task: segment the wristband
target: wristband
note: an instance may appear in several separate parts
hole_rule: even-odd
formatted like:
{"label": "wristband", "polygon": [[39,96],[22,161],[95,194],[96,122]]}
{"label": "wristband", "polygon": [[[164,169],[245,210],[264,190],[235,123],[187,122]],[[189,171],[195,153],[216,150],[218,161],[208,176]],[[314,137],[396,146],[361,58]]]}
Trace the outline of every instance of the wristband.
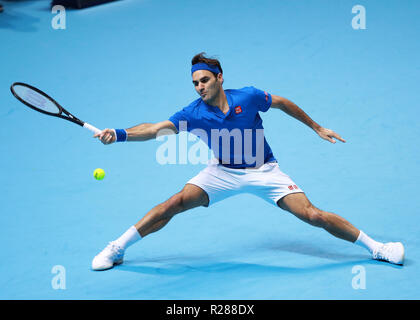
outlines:
{"label": "wristband", "polygon": [[126,130],[122,129],[113,129],[115,130],[116,138],[116,142],[126,142],[127,140],[127,134]]}

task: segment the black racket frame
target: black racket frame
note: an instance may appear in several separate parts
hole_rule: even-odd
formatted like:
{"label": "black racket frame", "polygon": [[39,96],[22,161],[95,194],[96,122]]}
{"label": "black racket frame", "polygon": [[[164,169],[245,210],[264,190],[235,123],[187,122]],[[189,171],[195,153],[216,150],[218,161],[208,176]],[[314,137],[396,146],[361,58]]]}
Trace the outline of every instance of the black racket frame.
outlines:
{"label": "black racket frame", "polygon": [[[25,83],[21,82],[16,82],[11,85],[10,89],[13,95],[21,102],[32,109],[33,109],[44,114],[61,118],[70,121],[79,125],[83,127],[84,122],[73,115],[65,109],[55,100],[47,94],[41,90],[35,87]],[[38,108],[22,99],[13,89],[17,85],[26,87],[40,94],[54,103],[57,107],[59,111],[58,113],[54,113],[43,110]],[[65,115],[64,117],[63,112]]]}

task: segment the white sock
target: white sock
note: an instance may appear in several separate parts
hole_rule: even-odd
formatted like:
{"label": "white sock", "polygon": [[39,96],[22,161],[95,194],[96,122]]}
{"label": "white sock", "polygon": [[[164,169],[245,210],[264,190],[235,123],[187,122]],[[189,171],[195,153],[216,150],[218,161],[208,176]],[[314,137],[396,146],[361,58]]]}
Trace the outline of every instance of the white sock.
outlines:
{"label": "white sock", "polygon": [[132,226],[122,235],[116,240],[113,242],[124,249],[128,248],[130,246],[142,238],[141,236],[135,227],[136,226]]}
{"label": "white sock", "polygon": [[360,229],[360,233],[355,243],[356,244],[365,248],[371,253],[376,249],[383,245],[383,243],[375,241],[368,236],[362,231]]}

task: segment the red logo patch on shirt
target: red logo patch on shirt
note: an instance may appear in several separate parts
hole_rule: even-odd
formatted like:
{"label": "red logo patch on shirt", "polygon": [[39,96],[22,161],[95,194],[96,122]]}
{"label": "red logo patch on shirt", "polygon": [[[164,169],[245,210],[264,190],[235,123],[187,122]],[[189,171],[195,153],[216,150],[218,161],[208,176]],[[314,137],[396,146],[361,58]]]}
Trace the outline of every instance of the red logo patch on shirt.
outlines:
{"label": "red logo patch on shirt", "polygon": [[235,113],[238,114],[242,112],[241,106],[237,106],[236,108],[235,106]]}
{"label": "red logo patch on shirt", "polygon": [[268,101],[268,97],[269,99],[268,94],[265,90],[264,92],[265,96],[265,100]]}
{"label": "red logo patch on shirt", "polygon": [[287,187],[290,189],[288,190],[293,190],[293,186],[291,185]]}

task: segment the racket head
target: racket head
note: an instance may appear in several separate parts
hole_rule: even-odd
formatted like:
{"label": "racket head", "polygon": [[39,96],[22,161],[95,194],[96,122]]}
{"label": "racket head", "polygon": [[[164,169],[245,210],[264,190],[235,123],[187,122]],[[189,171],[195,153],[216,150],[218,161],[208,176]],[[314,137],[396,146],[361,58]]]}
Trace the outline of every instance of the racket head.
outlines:
{"label": "racket head", "polygon": [[63,111],[63,109],[60,104],[44,92],[37,88],[25,83],[19,82],[15,82],[10,87],[12,94],[21,102],[27,106],[37,111],[48,115],[55,116],[60,116]]}

